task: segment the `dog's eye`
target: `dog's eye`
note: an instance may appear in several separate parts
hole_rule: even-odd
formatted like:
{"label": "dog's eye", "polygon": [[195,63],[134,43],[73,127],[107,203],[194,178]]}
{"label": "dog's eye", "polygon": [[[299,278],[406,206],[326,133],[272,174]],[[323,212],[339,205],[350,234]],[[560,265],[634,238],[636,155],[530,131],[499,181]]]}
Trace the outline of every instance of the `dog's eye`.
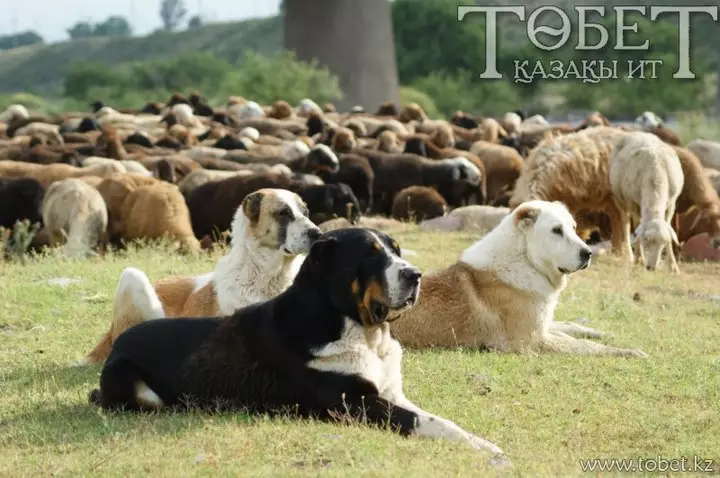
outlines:
{"label": "dog's eye", "polygon": [[563,231],[561,226],[557,226],[552,229],[552,231],[553,233],[559,235],[559,236],[563,236]]}
{"label": "dog's eye", "polygon": [[287,209],[284,209],[280,211],[280,216],[283,218],[293,218],[293,214],[291,210]]}

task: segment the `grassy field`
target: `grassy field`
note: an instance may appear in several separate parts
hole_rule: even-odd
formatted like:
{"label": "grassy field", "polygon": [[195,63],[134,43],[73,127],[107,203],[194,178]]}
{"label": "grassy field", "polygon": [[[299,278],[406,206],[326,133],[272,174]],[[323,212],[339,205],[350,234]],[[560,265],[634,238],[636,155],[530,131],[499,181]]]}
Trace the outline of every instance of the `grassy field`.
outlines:
{"label": "grassy field", "polygon": [[[131,265],[144,269],[154,279],[170,275],[210,271],[219,254],[185,259],[158,248],[137,250],[88,262],[69,262],[51,256],[23,264],[0,263],[0,476],[261,476],[480,476],[486,473],[529,476],[582,476],[579,460],[595,458],[676,458],[698,456],[715,460],[715,470],[720,469],[720,434],[718,430],[720,378],[720,265],[682,264],[680,276],[632,269],[609,257],[600,257],[589,269],[574,275],[557,311],[557,320],[575,320],[612,333],[607,343],[646,350],[648,359],[626,359],[504,355],[466,350],[442,351],[406,351],[404,361],[406,395],[414,402],[501,446],[513,462],[512,468],[489,468],[487,455],[459,445],[423,439],[403,439],[385,431],[357,427],[257,418],[228,414],[121,416],[102,413],[87,403],[87,391],[97,386],[100,367],[74,369],[67,366],[90,349],[109,323],[115,283],[123,267]],[[407,258],[426,271],[447,265],[476,238],[468,234],[421,234],[410,230],[395,234],[402,247],[418,253]],[[57,277],[78,280],[68,285],[55,285]]]}

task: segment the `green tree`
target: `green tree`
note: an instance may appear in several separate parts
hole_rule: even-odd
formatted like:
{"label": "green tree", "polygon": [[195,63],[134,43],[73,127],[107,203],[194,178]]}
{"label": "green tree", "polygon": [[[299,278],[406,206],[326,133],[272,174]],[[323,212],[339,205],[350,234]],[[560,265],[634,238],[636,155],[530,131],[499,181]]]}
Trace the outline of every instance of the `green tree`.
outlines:
{"label": "green tree", "polygon": [[183,20],[188,13],[182,0],[162,0],[160,10],[160,15],[164,29],[169,31],[177,29],[181,25]]}
{"label": "green tree", "polygon": [[106,88],[110,91],[121,90],[128,86],[129,80],[126,74],[122,71],[118,69],[113,69],[103,64],[92,62],[76,62],[71,65],[64,82],[64,95],[79,100],[85,99],[89,97],[88,93],[92,88],[99,87]]}
{"label": "green tree", "polygon": [[118,37],[128,37],[132,36],[132,28],[127,20],[121,16],[109,16],[104,22],[96,24],[94,30],[95,36]]}
{"label": "green tree", "polygon": [[24,46],[44,43],[43,38],[34,31],[26,31],[21,33],[10,35],[0,36],[0,50],[7,50]]}
{"label": "green tree", "polygon": [[70,39],[75,39],[91,37],[94,35],[94,28],[92,24],[83,20],[82,22],[78,22],[66,31]]}
{"label": "green tree", "polygon": [[188,28],[197,28],[202,27],[204,23],[201,16],[200,15],[196,15],[192,17],[191,17],[189,21],[188,22]]}

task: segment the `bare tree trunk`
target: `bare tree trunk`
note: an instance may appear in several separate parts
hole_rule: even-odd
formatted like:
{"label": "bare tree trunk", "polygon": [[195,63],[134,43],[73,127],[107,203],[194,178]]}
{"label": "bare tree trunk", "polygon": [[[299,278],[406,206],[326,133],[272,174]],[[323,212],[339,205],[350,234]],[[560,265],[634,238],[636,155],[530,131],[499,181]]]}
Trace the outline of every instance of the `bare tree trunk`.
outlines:
{"label": "bare tree trunk", "polygon": [[716,83],[717,87],[716,96],[716,106],[715,111],[714,113],[716,117],[720,117],[720,65],[716,70]]}
{"label": "bare tree trunk", "polygon": [[338,77],[345,98],[335,103],[339,111],[346,111],[355,105],[360,105],[372,112],[384,101],[399,102],[399,92],[390,4],[389,0],[285,0],[284,11],[284,43],[286,49],[295,51],[298,59],[308,61],[314,58]]}

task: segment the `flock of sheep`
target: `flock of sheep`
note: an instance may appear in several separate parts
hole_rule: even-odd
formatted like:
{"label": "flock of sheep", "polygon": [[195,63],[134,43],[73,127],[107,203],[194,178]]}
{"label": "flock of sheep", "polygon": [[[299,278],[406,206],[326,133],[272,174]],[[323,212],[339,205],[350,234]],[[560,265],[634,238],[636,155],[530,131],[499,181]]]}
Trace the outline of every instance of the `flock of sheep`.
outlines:
{"label": "flock of sheep", "polygon": [[654,113],[644,112],[632,127],[613,126],[600,112],[589,115],[580,125],[550,124],[542,117],[511,112],[500,118],[477,118],[459,111],[448,120],[430,120],[419,105],[382,104],[374,114],[357,107],[347,113],[338,113],[332,104],[320,106],[307,98],[294,107],[282,100],[264,106],[240,97],[230,97],[225,108],[212,108],[197,92],[190,95],[174,94],[166,104],[151,102],[139,110],[117,110],[96,101],[91,112],[38,117],[17,103],[0,114],[0,227],[11,237],[19,220],[38,224],[39,229],[29,248],[58,247],[72,257],[97,254],[109,244],[119,247],[134,239],[169,239],[185,251],[198,251],[226,238],[233,215],[245,196],[261,188],[280,188],[297,192],[307,204],[313,220],[325,230],[356,224],[388,229],[407,221],[419,222],[422,230],[491,229],[519,203],[533,199],[563,201],[576,216],[581,237],[590,242],[611,241],[613,252],[642,263],[650,270],[658,267],[664,250],[670,270],[677,271],[676,253],[695,259],[720,260],[720,143],[697,138],[686,145]]}

